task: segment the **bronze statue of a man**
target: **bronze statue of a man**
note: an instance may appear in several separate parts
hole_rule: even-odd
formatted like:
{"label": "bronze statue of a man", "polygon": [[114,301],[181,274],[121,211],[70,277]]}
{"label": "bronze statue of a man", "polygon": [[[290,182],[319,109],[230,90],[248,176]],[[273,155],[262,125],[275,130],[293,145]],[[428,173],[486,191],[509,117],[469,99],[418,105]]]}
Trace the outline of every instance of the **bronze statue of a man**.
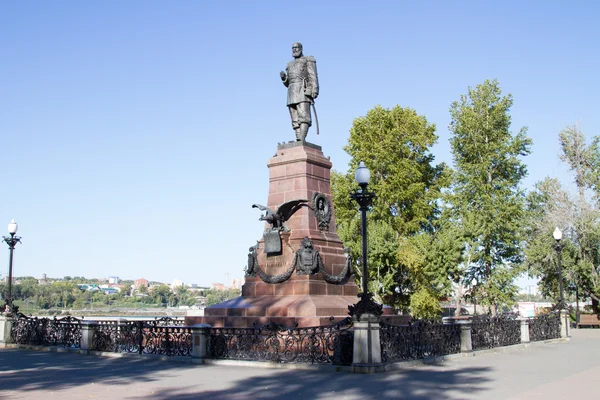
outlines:
{"label": "bronze statue of a man", "polygon": [[310,106],[318,96],[319,90],[315,58],[311,56],[304,56],[302,44],[297,42],[292,45],[292,54],[295,59],[287,63],[286,72],[281,71],[280,76],[283,83],[288,89],[287,102],[292,122],[292,126],[296,134],[297,141],[305,141],[309,127],[312,125]]}

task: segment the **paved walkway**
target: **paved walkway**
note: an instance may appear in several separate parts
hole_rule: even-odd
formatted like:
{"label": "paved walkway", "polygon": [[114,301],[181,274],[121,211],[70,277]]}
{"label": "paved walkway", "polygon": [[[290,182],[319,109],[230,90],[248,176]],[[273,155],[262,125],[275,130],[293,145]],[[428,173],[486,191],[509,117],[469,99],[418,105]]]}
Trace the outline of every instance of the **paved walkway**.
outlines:
{"label": "paved walkway", "polygon": [[335,371],[263,368],[231,366],[197,365],[128,358],[115,358],[9,349],[0,349],[0,399],[174,399],[178,400],[199,399],[341,399],[513,399],[600,399],[600,329],[572,330],[572,339],[568,342],[543,344],[453,359],[438,365],[420,365],[389,373],[369,375],[361,375]]}

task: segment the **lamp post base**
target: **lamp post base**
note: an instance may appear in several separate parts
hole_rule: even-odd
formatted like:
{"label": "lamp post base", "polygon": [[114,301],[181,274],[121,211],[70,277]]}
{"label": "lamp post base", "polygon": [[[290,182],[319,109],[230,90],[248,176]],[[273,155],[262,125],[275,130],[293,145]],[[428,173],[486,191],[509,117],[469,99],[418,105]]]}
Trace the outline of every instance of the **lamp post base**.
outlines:
{"label": "lamp post base", "polygon": [[11,338],[11,333],[13,322],[12,316],[8,315],[0,315],[0,348],[5,348],[8,344],[12,343]]}
{"label": "lamp post base", "polygon": [[567,310],[565,309],[561,309],[560,312],[561,335],[561,338],[564,338],[569,337],[569,330],[568,326],[569,322],[569,315]]}

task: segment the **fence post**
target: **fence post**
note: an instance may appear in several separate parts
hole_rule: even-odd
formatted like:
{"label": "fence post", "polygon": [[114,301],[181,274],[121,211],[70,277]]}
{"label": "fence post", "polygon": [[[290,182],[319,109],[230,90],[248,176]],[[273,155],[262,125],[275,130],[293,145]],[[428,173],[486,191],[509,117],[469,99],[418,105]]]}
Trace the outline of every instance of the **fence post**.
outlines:
{"label": "fence post", "polygon": [[82,334],[81,338],[80,349],[86,353],[93,349],[93,344],[94,326],[96,325],[96,321],[87,320],[83,320],[81,323],[81,334]]}
{"label": "fence post", "polygon": [[379,317],[372,314],[364,313],[357,320],[355,316],[353,318],[354,332],[353,353],[352,372],[365,373],[370,373],[377,372],[378,368],[381,364],[381,353],[380,332]]}
{"label": "fence post", "polygon": [[192,354],[192,358],[202,360],[207,357],[208,353],[208,339],[210,335],[211,324],[196,324],[192,326],[192,335],[193,339]]}
{"label": "fence post", "polygon": [[528,318],[521,317],[522,318],[519,318],[520,322],[521,336],[521,343],[529,343],[530,341],[529,328],[529,324],[530,322]]}
{"label": "fence post", "polygon": [[11,334],[12,328],[14,321],[12,315],[0,315],[0,348],[7,347],[8,344],[12,343]]}
{"label": "fence post", "polygon": [[471,335],[472,329],[472,321],[464,320],[459,320],[455,323],[460,326],[460,349],[461,353],[471,353],[473,349],[472,346],[472,339]]}

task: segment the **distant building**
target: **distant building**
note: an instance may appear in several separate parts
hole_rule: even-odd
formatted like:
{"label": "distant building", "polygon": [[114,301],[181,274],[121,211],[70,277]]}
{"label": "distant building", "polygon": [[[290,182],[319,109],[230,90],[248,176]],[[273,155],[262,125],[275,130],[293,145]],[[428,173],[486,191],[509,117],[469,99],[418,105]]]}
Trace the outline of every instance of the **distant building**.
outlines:
{"label": "distant building", "polygon": [[184,286],[184,282],[180,280],[176,279],[172,282],[171,286],[171,290],[174,290],[175,288]]}
{"label": "distant building", "polygon": [[212,283],[211,288],[211,289],[220,290],[225,290],[226,288],[224,284],[222,283]]}
{"label": "distant building", "polygon": [[95,284],[77,284],[78,288],[83,291],[97,291],[101,289]]}
{"label": "distant building", "polygon": [[120,281],[119,277],[115,276],[112,276],[108,277],[108,283],[111,284],[118,284]]}
{"label": "distant building", "polygon": [[42,278],[38,280],[38,284],[41,285],[46,285],[50,284],[50,282],[47,277],[47,274],[42,274]]}
{"label": "distant building", "polygon": [[531,296],[538,296],[540,293],[537,285],[527,285],[524,287],[520,288],[520,289],[519,293]]}
{"label": "distant building", "polygon": [[234,279],[233,278],[231,288],[240,290],[243,284],[243,280],[241,279]]}
{"label": "distant building", "polygon": [[103,293],[107,295],[115,294],[119,293],[119,289],[112,287],[108,287],[104,285],[103,284],[100,288]]}
{"label": "distant building", "polygon": [[134,290],[138,290],[139,288],[143,286],[147,288],[149,287],[149,285],[148,280],[144,279],[145,278],[141,278],[134,281],[133,288]]}

